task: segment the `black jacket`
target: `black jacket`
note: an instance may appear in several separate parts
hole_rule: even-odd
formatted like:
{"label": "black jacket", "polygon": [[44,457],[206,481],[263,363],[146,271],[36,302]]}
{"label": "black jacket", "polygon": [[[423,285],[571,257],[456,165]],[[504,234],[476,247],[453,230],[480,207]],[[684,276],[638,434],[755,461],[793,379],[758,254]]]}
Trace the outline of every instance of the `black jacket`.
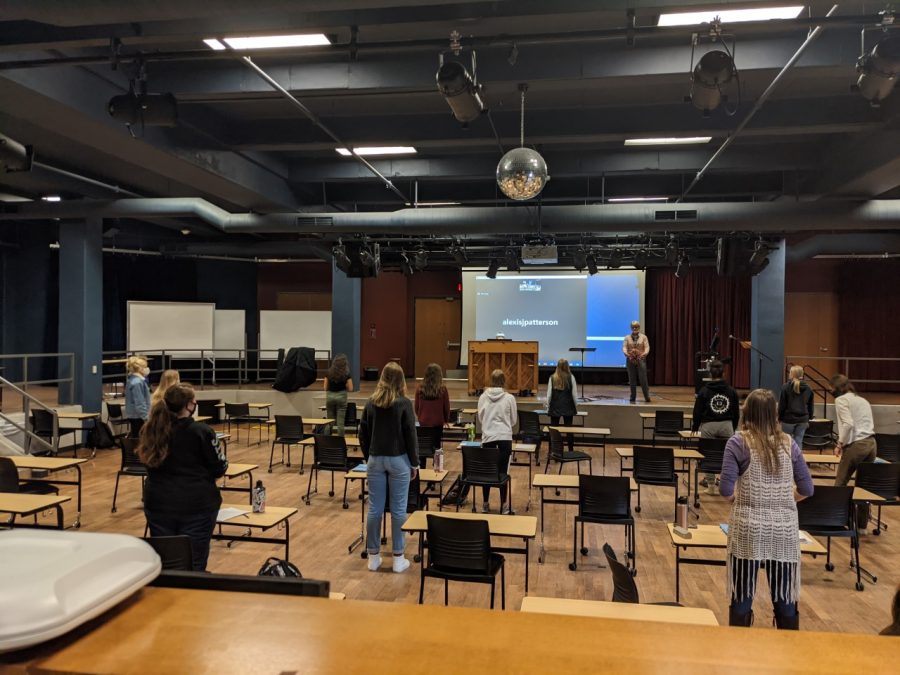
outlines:
{"label": "black jacket", "polygon": [[814,393],[806,382],[801,381],[799,394],[794,392],[792,380],[783,385],[780,396],[778,410],[778,420],[787,424],[805,423],[813,418],[813,405]]}
{"label": "black jacket", "polygon": [[398,456],[406,454],[412,467],[417,467],[419,463],[417,449],[416,420],[412,402],[404,396],[395,400],[390,408],[378,408],[370,401],[365,405],[359,427],[360,446],[367,461],[370,455],[380,456]]}
{"label": "black jacket", "polygon": [[215,480],[224,474],[229,462],[221,456],[215,432],[205,424],[197,422],[190,418],[181,418],[175,421],[171,445],[167,457],[159,467],[148,469],[144,498],[146,509],[152,513],[179,515],[190,515],[217,510],[223,502]]}
{"label": "black jacket", "polygon": [[737,392],[723,380],[715,380],[705,384],[696,397],[693,410],[692,430],[697,431],[703,422],[713,422],[730,421],[734,429],[738,428],[740,409]]}

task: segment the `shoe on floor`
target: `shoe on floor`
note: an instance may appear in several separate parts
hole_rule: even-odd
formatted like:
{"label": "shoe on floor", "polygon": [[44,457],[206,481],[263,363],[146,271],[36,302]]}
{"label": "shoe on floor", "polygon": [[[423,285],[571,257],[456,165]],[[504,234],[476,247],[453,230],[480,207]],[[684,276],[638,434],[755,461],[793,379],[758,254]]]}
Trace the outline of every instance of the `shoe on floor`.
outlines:
{"label": "shoe on floor", "polygon": [[486,514],[490,512],[489,505],[489,503],[484,503],[482,506],[481,512]]}
{"label": "shoe on floor", "polygon": [[394,556],[393,559],[392,568],[394,573],[401,573],[410,567],[410,563],[408,559],[401,555],[402,556]]}
{"label": "shoe on floor", "polygon": [[633,398],[628,401],[633,404],[636,403],[636,399]]}
{"label": "shoe on floor", "polygon": [[504,504],[501,509],[501,514],[504,515],[509,515],[511,512],[510,508],[508,504]]}
{"label": "shoe on floor", "polygon": [[646,399],[644,399],[646,403],[650,403],[651,402],[651,398],[647,397],[644,398]]}
{"label": "shoe on floor", "polygon": [[380,554],[374,555],[369,554],[367,566],[369,571],[377,571],[381,567],[382,561],[382,557]]}
{"label": "shoe on floor", "polygon": [[719,490],[717,485],[713,484],[709,484],[704,492],[709,495],[719,495]]}
{"label": "shoe on floor", "polygon": [[707,488],[708,486],[708,480],[705,478],[704,478],[700,481],[699,485],[702,487]]}

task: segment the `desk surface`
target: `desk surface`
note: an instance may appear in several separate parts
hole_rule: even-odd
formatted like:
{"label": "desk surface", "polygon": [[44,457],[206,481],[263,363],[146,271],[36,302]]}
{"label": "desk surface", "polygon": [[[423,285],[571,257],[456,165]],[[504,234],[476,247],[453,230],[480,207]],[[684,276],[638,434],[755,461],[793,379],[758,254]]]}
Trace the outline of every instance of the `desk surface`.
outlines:
{"label": "desk surface", "polygon": [[[579,476],[576,474],[563,474],[539,473],[534,476],[532,486],[538,488],[571,488],[578,489],[579,485]],[[629,478],[630,484],[630,488],[633,492],[637,490],[637,484],[633,478]]]}
{"label": "desk surface", "polygon": [[807,464],[813,463],[830,464],[840,464],[841,458],[837,456],[829,454],[813,453],[802,453]]}
{"label": "desk surface", "polygon": [[854,487],[852,499],[855,501],[880,502],[888,501],[886,499],[861,487]]}
{"label": "desk surface", "polygon": [[256,464],[250,464],[230,463],[227,468],[224,475],[225,478],[234,478],[251,472],[260,467]]}
{"label": "desk surface", "polygon": [[528,596],[522,600],[521,612],[527,612],[625,620],[648,621],[714,626],[719,625],[714,613],[710,609],[644,604]]}
{"label": "desk surface", "polygon": [[[655,419],[656,415],[656,411],[652,412],[639,412],[639,417],[643,419]],[[685,420],[692,420],[692,413],[684,412],[683,416]]]}
{"label": "desk surface", "polygon": [[[674,448],[673,451],[675,459],[701,460],[703,456],[699,451],[692,449],[678,448]],[[633,447],[618,447],[614,449],[621,458],[629,458],[633,457],[634,453]]]}
{"label": "desk surface", "polygon": [[427,515],[468,520],[484,520],[488,522],[491,535],[531,538],[536,537],[537,527],[537,518],[533,516],[503,515],[493,514],[482,514],[467,512],[429,512],[421,510],[413,512],[404,524],[402,530],[409,532],[427,531]]}
{"label": "desk surface", "polygon": [[194,421],[202,423],[206,423],[213,419],[213,417],[211,416],[201,415],[197,415],[195,416],[194,417]]}
{"label": "desk surface", "polygon": [[92,419],[100,417],[100,413],[76,412],[59,412],[57,415],[59,419],[64,419],[85,420]]}
{"label": "desk surface", "polygon": [[[265,513],[254,513],[250,512],[230,519],[221,521],[217,520],[217,524],[224,524],[267,529],[280,523],[298,512],[298,508],[288,507],[267,506]],[[234,508],[243,510],[247,510],[247,504],[227,504],[223,503],[220,508]]]}
{"label": "desk surface", "polygon": [[[450,472],[444,471],[437,472],[432,469],[419,469],[419,476],[420,482],[433,483],[442,483]],[[359,471],[350,471],[344,474],[344,480],[366,480],[368,475],[367,472]]]}
{"label": "desk surface", "polygon": [[[358,448],[360,445],[358,437],[352,436],[344,436],[345,442],[348,448]],[[298,442],[298,445],[302,445],[313,446],[315,443],[314,436],[309,436]]]}
{"label": "desk surface", "polygon": [[68,469],[87,462],[87,458],[72,458],[50,457],[27,455],[9,456],[8,459],[12,460],[16,467],[22,469],[41,469],[49,471],[55,471]]}
{"label": "desk surface", "polygon": [[[536,454],[536,444],[514,443],[513,445],[512,452],[521,452],[531,454]],[[463,445],[463,441],[455,446],[457,450],[461,450],[464,446]]]}
{"label": "desk surface", "polygon": [[[727,548],[727,536],[718,525],[701,524],[690,530],[691,538],[685,539],[675,533],[673,523],[667,523],[667,528],[673,545],[690,547]],[[801,553],[818,554],[826,554],[826,548],[809,534],[801,531],[807,539],[811,540],[811,543],[801,543],[800,547]]]}
{"label": "desk surface", "polygon": [[[262,409],[268,408],[272,407],[273,403],[261,402],[249,402],[248,404],[249,408]],[[226,404],[224,403],[218,403],[213,407],[220,408],[224,408]],[[239,403],[230,403],[229,401],[229,405],[239,405]]]}
{"label": "desk surface", "polygon": [[678,433],[679,437],[686,440],[695,440],[700,438],[700,432],[695,432],[688,430],[679,430]]}
{"label": "desk surface", "polygon": [[605,435],[607,436],[611,434],[611,430],[607,428],[584,427],[580,426],[549,426],[548,429],[554,429],[562,433],[574,433],[584,435]]}
{"label": "desk surface", "polygon": [[0,512],[20,515],[23,514],[29,515],[37,511],[50,508],[63,503],[70,501],[72,497],[61,495],[40,495],[20,493],[0,493]]}

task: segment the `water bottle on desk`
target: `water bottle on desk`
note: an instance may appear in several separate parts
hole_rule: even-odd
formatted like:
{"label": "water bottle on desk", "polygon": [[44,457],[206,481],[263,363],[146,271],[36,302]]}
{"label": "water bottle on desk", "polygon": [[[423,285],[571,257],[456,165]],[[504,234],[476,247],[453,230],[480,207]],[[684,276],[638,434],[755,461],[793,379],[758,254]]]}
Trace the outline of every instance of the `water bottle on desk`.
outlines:
{"label": "water bottle on desk", "polygon": [[257,479],[256,485],[253,490],[252,503],[252,511],[255,513],[264,513],[266,504],[266,491],[262,481]]}
{"label": "water bottle on desk", "polygon": [[467,439],[469,442],[473,442],[475,439],[475,425],[471,423],[466,425]]}

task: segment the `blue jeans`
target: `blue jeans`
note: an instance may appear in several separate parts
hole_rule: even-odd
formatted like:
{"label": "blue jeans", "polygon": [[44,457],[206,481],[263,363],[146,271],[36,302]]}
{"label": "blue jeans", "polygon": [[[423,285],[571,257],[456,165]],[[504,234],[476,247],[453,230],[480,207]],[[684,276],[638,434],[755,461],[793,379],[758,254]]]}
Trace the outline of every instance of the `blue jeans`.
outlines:
{"label": "blue jeans", "polygon": [[376,555],[380,553],[381,527],[389,487],[392,537],[392,551],[394,555],[402,555],[405,547],[405,535],[401,528],[406,521],[409,486],[411,478],[411,465],[406,455],[396,456],[378,456],[370,455],[367,464],[369,500],[369,507],[367,519],[367,538],[366,545],[369,555]]}
{"label": "blue jeans", "polygon": [[806,431],[809,425],[808,422],[791,424],[782,422],[782,430],[793,438],[799,448],[803,448],[803,439]]}
{"label": "blue jeans", "polygon": [[211,538],[215,525],[218,509],[213,511],[201,513],[193,513],[189,515],[169,514],[155,514],[145,510],[151,536],[169,536],[186,535],[191,539],[192,567],[194,571],[206,571]]}
{"label": "blue jeans", "polygon": [[[738,587],[738,566],[745,566],[744,572],[749,574],[751,579],[746,597],[731,597],[731,607],[741,614],[746,614],[751,611],[758,571],[761,565],[761,561],[747,560],[741,560],[734,563],[733,571],[736,596],[739,592]],[[793,617],[797,612],[797,603],[793,602],[776,601],[776,577],[774,564],[766,564],[766,573],[775,613],[784,617]],[[787,582],[783,581],[782,591],[786,591]]]}

